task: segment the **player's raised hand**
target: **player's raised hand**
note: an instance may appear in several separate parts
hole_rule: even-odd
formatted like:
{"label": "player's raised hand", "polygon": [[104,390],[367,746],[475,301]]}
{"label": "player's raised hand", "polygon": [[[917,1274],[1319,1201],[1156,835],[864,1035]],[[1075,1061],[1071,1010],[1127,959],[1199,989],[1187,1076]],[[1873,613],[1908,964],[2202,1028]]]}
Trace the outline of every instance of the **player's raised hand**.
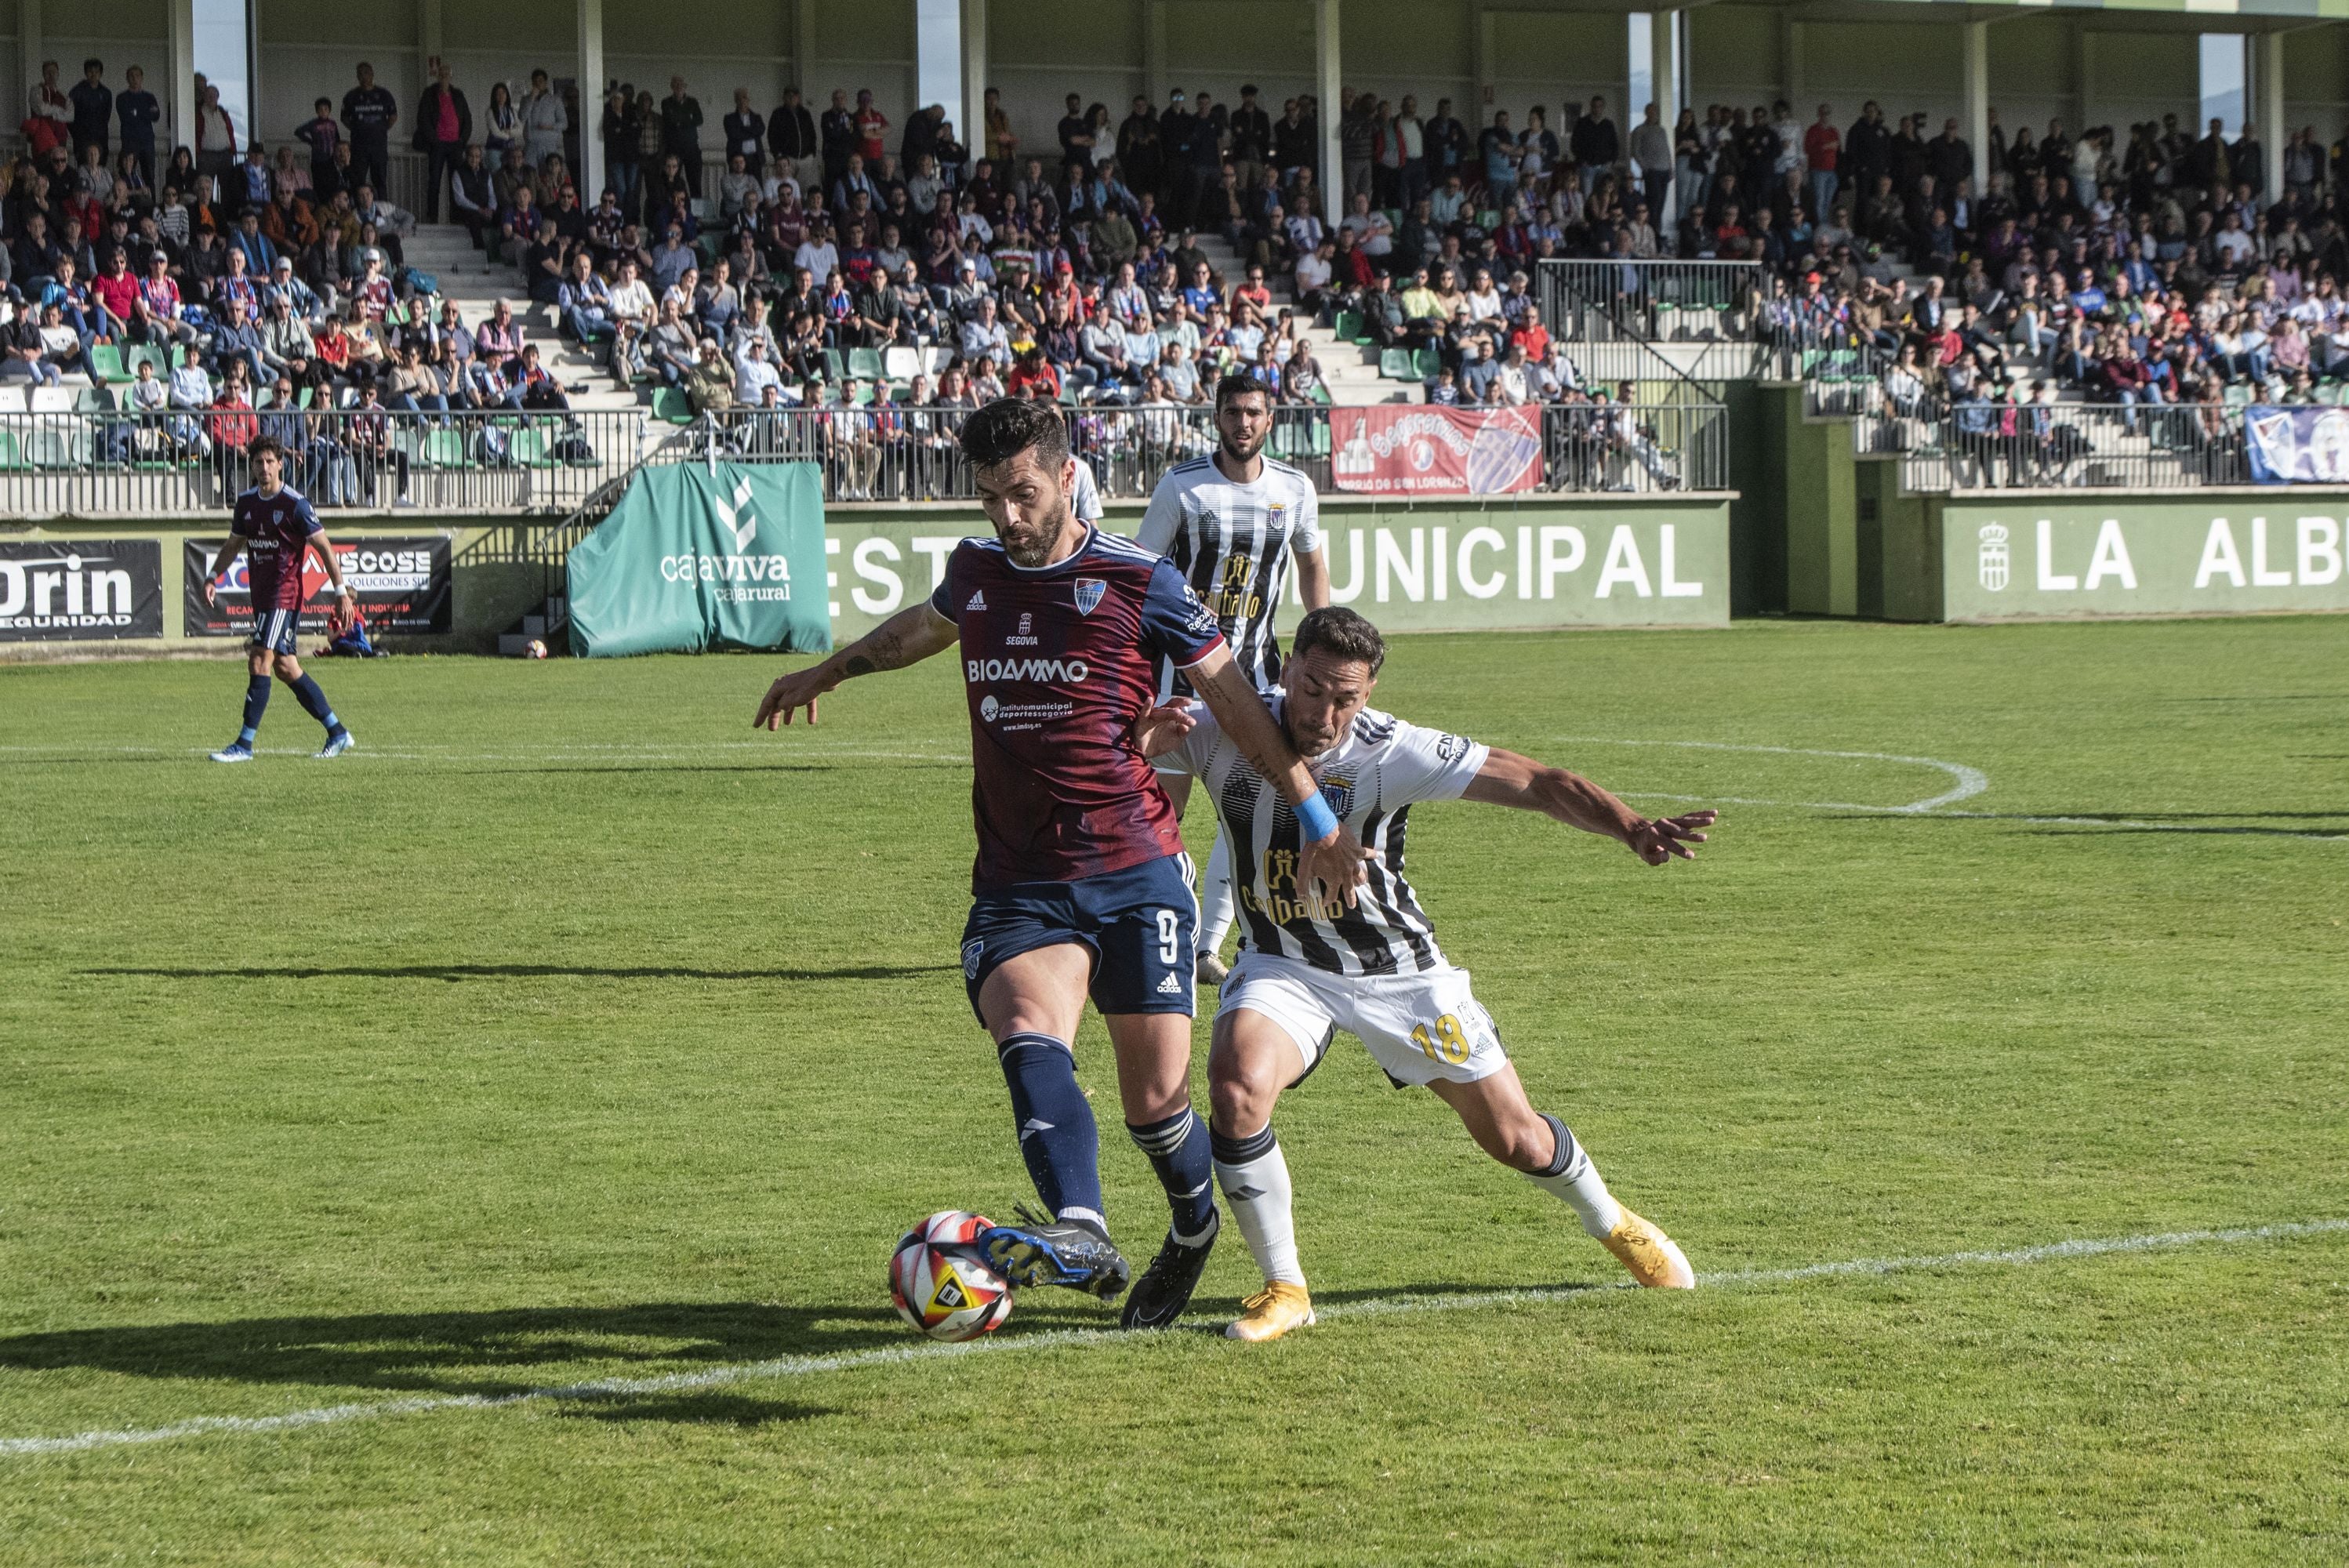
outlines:
{"label": "player's raised hand", "polygon": [[1367,881],[1366,864],[1379,856],[1377,851],[1365,848],[1348,827],[1341,823],[1335,833],[1321,841],[1303,844],[1299,857],[1297,879],[1299,890],[1324,905],[1340,903],[1350,910],[1357,905],[1359,890]]}
{"label": "player's raised hand", "polygon": [[1185,699],[1172,699],[1145,710],[1134,721],[1128,734],[1138,753],[1146,758],[1157,757],[1175,748],[1196,726],[1198,717],[1192,704]]}
{"label": "player's raised hand", "polygon": [[760,702],[752,726],[773,731],[781,725],[792,724],[795,710],[804,707],[808,724],[812,727],[818,723],[818,697],[837,685],[837,678],[828,674],[829,660],[783,676],[773,682]]}
{"label": "player's raised hand", "polygon": [[1709,836],[1702,830],[1717,821],[1718,811],[1706,809],[1671,818],[1662,818],[1642,822],[1627,836],[1625,843],[1649,865],[1662,866],[1674,857],[1692,861],[1695,857],[1689,845],[1704,842]]}

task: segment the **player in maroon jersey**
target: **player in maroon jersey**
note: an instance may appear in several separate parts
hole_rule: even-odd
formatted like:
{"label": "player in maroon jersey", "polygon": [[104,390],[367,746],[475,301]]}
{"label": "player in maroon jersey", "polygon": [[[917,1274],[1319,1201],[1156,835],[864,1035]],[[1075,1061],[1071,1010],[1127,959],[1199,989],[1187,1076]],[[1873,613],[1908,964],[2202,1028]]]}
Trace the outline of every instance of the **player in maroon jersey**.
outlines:
{"label": "player in maroon jersey", "polygon": [[258,438],[246,453],[257,483],[236,499],[230,536],[212,562],[202,588],[208,606],[215,601],[219,581],[241,551],[246,552],[254,628],[249,643],[249,680],[239,738],[209,756],[216,763],[252,761],[256,733],[270,696],[272,670],[327,732],[319,758],[332,758],[351,748],[354,740],[313,678],[302,670],[297,653],[298,622],[306,595],[303,578],[307,554],[315,548],[335,589],[337,605],[356,603],[318,517],[307,499],[282,482],[285,452],[274,437]]}
{"label": "player in maroon jersey", "polygon": [[1154,700],[1158,658],[1170,659],[1295,813],[1304,830],[1299,884],[1351,905],[1363,875],[1361,846],[1343,830],[1224,642],[1214,617],[1166,560],[1072,518],[1068,501],[1075,473],[1062,416],[1050,405],[1005,398],[973,414],[959,437],[997,538],[964,540],[950,558],[937,593],[825,660],[777,679],[760,704],[753,723],[773,730],[847,678],[905,666],[962,643],[974,760],[973,805],[978,847],[961,957],[973,1008],[999,1047],[1022,1153],[1047,1212],[988,1233],[987,1251],[1015,1284],[1063,1284],[1111,1299],[1130,1277],[1102,1217],[1095,1121],[1075,1077],[1071,1043],[1088,994],[1103,1016],[1115,1055],[1123,1118],[1165,1188],[1174,1214],[1168,1237],[1125,1306],[1126,1327],[1166,1327],[1186,1306],[1218,1228],[1209,1140],[1190,1099],[1195,902],[1174,811],[1131,731]]}

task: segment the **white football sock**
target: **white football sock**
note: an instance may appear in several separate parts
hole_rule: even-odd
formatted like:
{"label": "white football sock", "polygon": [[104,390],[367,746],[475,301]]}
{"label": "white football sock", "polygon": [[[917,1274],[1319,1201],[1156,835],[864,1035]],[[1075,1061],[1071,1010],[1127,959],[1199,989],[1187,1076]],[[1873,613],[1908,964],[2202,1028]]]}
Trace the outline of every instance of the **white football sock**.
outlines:
{"label": "white football sock", "polygon": [[1197,954],[1216,955],[1236,920],[1236,903],[1234,894],[1229,834],[1220,832],[1212,851],[1200,890],[1200,920],[1194,948]]}
{"label": "white football sock", "polygon": [[1586,1233],[1596,1239],[1605,1239],[1619,1221],[1621,1212],[1588,1154],[1560,1119],[1545,1114],[1542,1119],[1549,1123],[1556,1139],[1557,1153],[1549,1171],[1525,1173],[1534,1184],[1565,1202],[1575,1210]]}
{"label": "white football sock", "polygon": [[1288,1167],[1270,1126],[1257,1134],[1238,1140],[1213,1134],[1216,1175],[1248,1248],[1267,1281],[1283,1281],[1303,1285],[1306,1282],[1298,1260],[1291,1209],[1292,1191]]}

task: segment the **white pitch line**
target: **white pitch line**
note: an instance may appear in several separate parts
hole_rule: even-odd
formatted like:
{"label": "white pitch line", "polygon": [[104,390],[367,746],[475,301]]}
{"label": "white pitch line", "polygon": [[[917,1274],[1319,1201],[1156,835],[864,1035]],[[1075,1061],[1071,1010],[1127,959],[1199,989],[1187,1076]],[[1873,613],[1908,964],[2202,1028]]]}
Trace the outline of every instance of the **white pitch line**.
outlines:
{"label": "white pitch line", "polygon": [[[261,1435],[388,1417],[460,1410],[495,1409],[534,1401],[578,1401],[680,1392],[919,1361],[1066,1346],[1109,1347],[1146,1335],[1105,1329],[1054,1331],[955,1345],[921,1342],[886,1348],[740,1363],[648,1377],[601,1379],[504,1394],[423,1396],[316,1408],[265,1417],[199,1417],[160,1427],[87,1431],[65,1436],[0,1439],[0,1456],[66,1453],[214,1434]],[[1702,1284],[1714,1288],[1797,1283],[1818,1279],[1971,1267],[2006,1267],[2206,1245],[2245,1244],[2349,1232],[2349,1219],[2322,1219],[2244,1227],[2148,1233],[2116,1238],[2083,1238],[2014,1249],[1966,1251],[1932,1255],[1854,1259],[1786,1268],[1731,1271],[1700,1276]],[[1323,1306],[1319,1315],[1330,1318],[1403,1315],[1525,1304],[1559,1304],[1634,1287],[1627,1281],[1606,1285],[1526,1289],[1439,1296],[1407,1295]]]}
{"label": "white pitch line", "polygon": [[[1890,762],[1938,769],[1950,776],[1953,787],[1940,795],[1895,807],[1843,802],[1784,802],[1762,800],[1736,800],[1715,796],[1724,803],[1878,812],[1888,814],[1925,814],[1983,793],[1991,785],[1984,771],[1966,765],[1928,758],[1866,751],[1820,749],[1763,745],[1651,739],[1628,740],[1593,736],[1564,736],[1549,738],[1555,743],[1633,747],[1653,747]],[[1643,799],[1698,799],[1694,797],[1646,794]]]}

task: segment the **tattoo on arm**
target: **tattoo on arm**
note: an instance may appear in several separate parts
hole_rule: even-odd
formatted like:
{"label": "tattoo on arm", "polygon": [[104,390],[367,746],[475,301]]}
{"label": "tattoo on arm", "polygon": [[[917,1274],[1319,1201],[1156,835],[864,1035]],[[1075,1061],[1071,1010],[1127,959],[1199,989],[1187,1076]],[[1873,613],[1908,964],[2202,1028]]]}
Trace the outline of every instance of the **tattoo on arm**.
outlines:
{"label": "tattoo on arm", "polygon": [[860,655],[853,655],[847,658],[843,665],[843,675],[852,677],[860,676],[874,673],[880,666],[874,664],[872,659]]}

